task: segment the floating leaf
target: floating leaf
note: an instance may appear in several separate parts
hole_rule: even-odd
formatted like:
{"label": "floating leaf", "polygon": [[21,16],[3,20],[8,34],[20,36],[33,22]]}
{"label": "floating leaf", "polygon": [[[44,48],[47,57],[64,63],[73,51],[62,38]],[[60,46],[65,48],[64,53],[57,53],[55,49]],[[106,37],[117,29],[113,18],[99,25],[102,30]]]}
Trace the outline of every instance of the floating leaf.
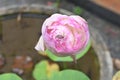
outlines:
{"label": "floating leaf", "polygon": [[49,62],[45,60],[46,61],[42,61],[36,65],[34,70],[33,73],[33,77],[37,80],[48,80],[52,75],[56,74],[59,70],[59,66],[57,64],[53,63],[50,64]]}
{"label": "floating leaf", "polygon": [[73,70],[64,70],[54,75],[50,80],[90,80],[85,74],[79,71]]}
{"label": "floating leaf", "polygon": [[5,73],[0,75],[0,80],[22,80],[20,77],[13,73]]}
{"label": "floating leaf", "polygon": [[[49,58],[54,61],[59,61],[59,62],[64,61],[68,61],[69,62],[74,60],[70,57],[72,56],[63,57],[60,57],[55,55],[51,52],[48,50],[46,50],[46,53]],[[80,53],[76,55],[76,59],[78,59],[85,55],[89,49],[91,45],[91,44],[90,40],[89,42],[85,49]]]}
{"label": "floating leaf", "polygon": [[90,80],[85,74],[79,71],[73,70],[67,70],[59,71],[59,66],[57,64],[53,63],[54,64],[47,62],[49,61],[42,61],[36,65],[34,71],[33,72],[33,76],[35,79],[36,80]]}

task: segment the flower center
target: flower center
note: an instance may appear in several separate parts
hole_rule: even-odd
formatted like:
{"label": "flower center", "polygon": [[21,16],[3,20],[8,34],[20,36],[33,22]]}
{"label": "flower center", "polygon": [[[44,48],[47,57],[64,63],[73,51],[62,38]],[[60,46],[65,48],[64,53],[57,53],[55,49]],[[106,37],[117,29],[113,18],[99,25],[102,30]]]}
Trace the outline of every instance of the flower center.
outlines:
{"label": "flower center", "polygon": [[65,38],[64,37],[63,35],[57,35],[56,38],[61,39]]}

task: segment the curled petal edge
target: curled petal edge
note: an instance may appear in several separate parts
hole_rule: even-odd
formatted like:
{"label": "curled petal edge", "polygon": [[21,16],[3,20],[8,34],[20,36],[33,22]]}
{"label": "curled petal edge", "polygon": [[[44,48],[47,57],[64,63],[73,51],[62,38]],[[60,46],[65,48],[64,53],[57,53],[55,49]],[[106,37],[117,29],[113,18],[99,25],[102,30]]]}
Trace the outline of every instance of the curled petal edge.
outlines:
{"label": "curled petal edge", "polygon": [[40,54],[45,55],[47,54],[45,52],[46,48],[44,42],[43,37],[41,36],[38,41],[35,47],[35,51],[36,49]]}

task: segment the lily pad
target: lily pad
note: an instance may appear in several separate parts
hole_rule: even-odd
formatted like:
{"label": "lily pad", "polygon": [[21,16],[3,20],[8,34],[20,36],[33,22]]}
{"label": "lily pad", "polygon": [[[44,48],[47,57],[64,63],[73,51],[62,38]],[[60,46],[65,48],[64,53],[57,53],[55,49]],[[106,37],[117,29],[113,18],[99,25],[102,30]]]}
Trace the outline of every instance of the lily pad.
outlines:
{"label": "lily pad", "polygon": [[5,73],[0,75],[0,80],[22,80],[20,77],[13,73]]}
{"label": "lily pad", "polygon": [[[50,51],[47,49],[46,52],[47,55],[51,60],[61,62],[63,61],[64,63],[64,61],[69,62],[73,61],[73,58],[72,60],[71,56],[64,57],[60,57],[55,55]],[[89,49],[91,45],[91,44],[90,40],[88,44],[86,47],[83,51],[76,55],[76,59],[78,59],[85,55]]]}
{"label": "lily pad", "polygon": [[44,60],[35,65],[35,69],[33,71],[33,76],[35,79],[36,80],[49,80],[50,77],[55,74],[59,71],[59,66],[55,63],[48,64],[50,63],[46,60]]}
{"label": "lily pad", "polygon": [[65,70],[61,71],[53,76],[50,80],[90,80],[85,74],[79,71],[73,70]]}
{"label": "lily pad", "polygon": [[55,63],[50,63],[46,60],[44,60],[42,61],[36,65],[34,71],[33,72],[33,76],[35,79],[36,80],[90,80],[85,74],[79,71],[75,70],[71,70],[71,69],[59,71],[59,66]]}

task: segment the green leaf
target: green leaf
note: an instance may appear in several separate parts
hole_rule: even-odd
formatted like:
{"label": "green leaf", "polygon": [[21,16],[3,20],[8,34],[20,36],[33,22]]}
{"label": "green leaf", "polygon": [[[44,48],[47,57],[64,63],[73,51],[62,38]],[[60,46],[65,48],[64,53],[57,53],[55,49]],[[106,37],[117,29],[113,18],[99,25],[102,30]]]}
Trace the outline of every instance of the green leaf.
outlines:
{"label": "green leaf", "polygon": [[41,62],[35,65],[35,69],[33,71],[33,77],[37,80],[43,80],[41,79],[46,80],[47,80],[47,75],[45,74],[47,74],[45,70],[46,70],[47,66],[47,62],[46,61],[42,61],[44,62]]}
{"label": "green leaf", "polygon": [[0,80],[22,80],[20,77],[13,73],[5,73],[0,75]]}
{"label": "green leaf", "polygon": [[[69,56],[65,57],[60,57],[55,55],[51,52],[48,50],[46,50],[46,52],[48,56],[51,60],[56,61],[63,62],[61,61],[65,62],[64,61],[70,62],[74,60]],[[89,42],[85,49],[80,53],[76,55],[77,60],[78,59],[85,55],[89,49],[91,45],[91,44],[90,40]]]}
{"label": "green leaf", "polygon": [[73,70],[64,70],[54,75],[50,80],[90,80],[85,74],[79,71]]}
{"label": "green leaf", "polygon": [[45,60],[43,61],[42,61],[35,65],[35,69],[33,71],[33,76],[35,79],[36,80],[49,80],[50,77],[55,74],[59,71],[59,66],[58,65],[54,63],[52,64],[53,63],[49,64],[49,62]]}
{"label": "green leaf", "polygon": [[74,8],[73,11],[76,15],[78,15],[82,14],[83,10],[83,9],[78,6]]}

